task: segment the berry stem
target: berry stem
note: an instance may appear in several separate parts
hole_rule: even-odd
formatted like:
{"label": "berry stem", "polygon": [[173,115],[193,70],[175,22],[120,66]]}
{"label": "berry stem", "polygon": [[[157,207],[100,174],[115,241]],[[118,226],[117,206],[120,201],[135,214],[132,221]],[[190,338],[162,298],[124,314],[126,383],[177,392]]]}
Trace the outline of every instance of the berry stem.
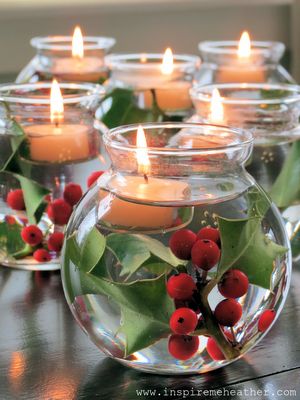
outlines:
{"label": "berry stem", "polygon": [[32,254],[34,250],[34,248],[28,244],[26,244],[21,250],[12,254],[12,258],[13,257],[16,259],[21,259],[27,256]]}
{"label": "berry stem", "polygon": [[235,332],[233,327],[230,327],[230,329],[233,339],[233,344],[236,345],[237,343]]}
{"label": "berry stem", "polygon": [[208,271],[204,270],[202,272],[202,281],[204,285],[206,283]]}

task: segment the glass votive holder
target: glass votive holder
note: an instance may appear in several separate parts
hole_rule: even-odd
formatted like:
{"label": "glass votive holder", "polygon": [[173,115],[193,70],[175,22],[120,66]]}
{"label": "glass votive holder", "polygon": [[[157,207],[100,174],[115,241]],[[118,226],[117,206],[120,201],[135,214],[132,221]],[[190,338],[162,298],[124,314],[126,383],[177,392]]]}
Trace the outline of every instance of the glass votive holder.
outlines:
{"label": "glass votive holder", "polygon": [[199,48],[203,63],[197,77],[197,82],[204,85],[208,84],[227,83],[295,83],[295,81],[281,64],[279,63],[285,51],[285,45],[280,42],[273,42],[255,41],[251,42],[251,49],[248,56],[240,58],[238,54],[239,41],[205,41],[199,43]]}
{"label": "glass votive holder", "polygon": [[191,120],[222,123],[227,125],[251,130],[254,136],[254,147],[252,155],[247,163],[247,170],[270,195],[280,209],[285,220],[287,229],[293,245],[293,256],[300,252],[299,226],[300,222],[300,183],[299,179],[300,161],[300,127],[299,123],[300,111],[300,87],[295,85],[281,84],[214,84],[216,85],[196,86],[190,91],[197,114]]}
{"label": "glass votive holder", "polygon": [[36,54],[33,58],[22,70],[17,77],[16,82],[23,83],[41,81],[50,81],[54,78],[60,81],[101,83],[108,78],[108,69],[104,62],[104,58],[116,42],[114,38],[104,37],[84,37],[83,46],[83,52],[80,57],[76,56],[72,56],[72,42],[73,38],[70,36],[50,36],[46,37],[36,37],[31,39],[31,46],[36,50]]}
{"label": "glass votive holder", "polygon": [[[66,231],[66,239],[62,257],[62,280],[67,301],[78,323],[89,337],[104,353],[125,365],[142,371],[163,374],[179,374],[202,373],[219,368],[240,358],[264,336],[280,313],[287,295],[291,272],[291,261],[289,243],[279,212],[266,194],[244,168],[252,149],[252,137],[250,132],[216,125],[166,122],[124,126],[105,133],[104,141],[112,162],[112,168],[103,174],[80,202],[72,215]],[[153,143],[153,147],[146,147],[147,142]]]}
{"label": "glass votive holder", "polygon": [[105,169],[107,166],[101,153],[101,135],[94,121],[95,111],[104,93],[102,86],[90,84],[61,83],[58,87],[62,97],[58,98],[60,112],[53,110],[54,105],[50,99],[53,87],[49,82],[33,84],[5,84],[0,86],[0,118],[1,202],[0,213],[2,232],[0,247],[0,263],[5,266],[33,270],[49,270],[60,269],[59,256],[63,237],[62,233],[73,208],[87,187],[87,179],[91,172]]}
{"label": "glass votive holder", "polygon": [[179,55],[171,53],[170,58],[164,58],[166,54],[161,54],[142,53],[138,54],[112,54],[105,57],[106,63],[110,70],[110,78],[107,82],[107,85],[110,90],[117,88],[130,89],[134,92],[136,99],[136,105],[143,109],[148,109],[152,108],[154,104],[160,108],[162,112],[169,116],[185,116],[191,112],[192,104],[189,93],[196,71],[199,69],[200,61],[199,57],[191,55]]}

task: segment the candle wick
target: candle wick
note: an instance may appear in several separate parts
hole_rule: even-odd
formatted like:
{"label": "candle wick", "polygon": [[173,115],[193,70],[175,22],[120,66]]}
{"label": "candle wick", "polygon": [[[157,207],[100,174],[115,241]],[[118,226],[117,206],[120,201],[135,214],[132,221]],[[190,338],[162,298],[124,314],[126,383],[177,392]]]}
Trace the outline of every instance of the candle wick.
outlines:
{"label": "candle wick", "polygon": [[147,184],[148,184],[148,177],[145,173],[144,175],[144,179]]}

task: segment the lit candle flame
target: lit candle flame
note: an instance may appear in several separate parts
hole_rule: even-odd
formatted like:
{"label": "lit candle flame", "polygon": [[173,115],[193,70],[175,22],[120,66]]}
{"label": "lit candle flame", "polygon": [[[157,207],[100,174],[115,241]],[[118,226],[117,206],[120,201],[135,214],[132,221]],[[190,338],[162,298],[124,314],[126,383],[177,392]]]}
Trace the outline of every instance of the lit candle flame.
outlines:
{"label": "lit candle flame", "polygon": [[138,168],[138,172],[144,175],[145,177],[150,171],[150,161],[148,156],[147,143],[144,131],[142,127],[143,126],[139,126],[137,131],[137,135],[136,144],[137,148],[136,152],[137,158]]}
{"label": "lit candle flame", "polygon": [[72,40],[72,56],[81,59],[83,58],[84,54],[83,38],[81,30],[79,26],[76,26],[74,32]]}
{"label": "lit candle flame", "polygon": [[173,58],[173,54],[171,48],[167,48],[164,54],[163,59],[161,66],[161,71],[164,75],[168,75],[172,74],[174,67]]}
{"label": "lit candle flame", "polygon": [[210,122],[214,124],[220,124],[224,123],[224,108],[222,103],[222,99],[218,90],[219,89],[214,88],[212,94],[210,108]]}
{"label": "lit candle flame", "polygon": [[64,106],[63,99],[60,88],[56,79],[53,79],[50,96],[50,116],[51,122],[57,124],[63,120],[64,114]]}
{"label": "lit candle flame", "polygon": [[245,58],[249,58],[251,54],[251,44],[250,37],[247,31],[244,31],[241,36],[239,43],[238,50],[238,57],[241,59]]}

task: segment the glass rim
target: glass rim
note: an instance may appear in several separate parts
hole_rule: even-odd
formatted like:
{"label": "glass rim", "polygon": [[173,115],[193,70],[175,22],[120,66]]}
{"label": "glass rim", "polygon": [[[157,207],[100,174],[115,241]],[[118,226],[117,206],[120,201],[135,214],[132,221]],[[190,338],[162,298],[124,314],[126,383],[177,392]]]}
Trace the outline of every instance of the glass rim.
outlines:
{"label": "glass rim", "polygon": [[[43,104],[50,105],[50,96],[43,98],[37,95],[35,96],[27,96],[27,93],[22,93],[21,92],[19,96],[18,93],[12,94],[3,94],[3,92],[8,91],[28,90],[28,93],[33,93],[36,91],[43,89],[51,89],[52,82],[38,82],[34,83],[8,83],[0,84],[0,102],[14,103],[33,104]],[[63,104],[71,104],[80,102],[91,98],[91,96],[100,96],[105,94],[105,90],[104,87],[98,84],[86,83],[74,83],[58,82],[59,87],[62,89],[78,90],[78,94],[63,95]]]}
{"label": "glass rim", "polygon": [[[161,65],[165,53],[144,53],[116,53],[110,54],[105,57],[105,63],[112,69],[124,69],[124,68],[132,70],[145,70],[158,69]],[[174,71],[182,68],[195,67],[200,66],[201,61],[200,57],[196,55],[182,54],[173,54],[174,65],[173,63]],[[147,62],[143,62],[144,58]]]}
{"label": "glass rim", "polygon": [[[174,128],[184,129],[211,128],[211,130],[223,130],[234,134],[239,140],[239,142],[226,145],[211,147],[196,147],[192,148],[172,147],[155,147],[147,146],[147,151],[148,155],[183,156],[220,153],[231,149],[232,150],[252,145],[254,139],[252,133],[248,130],[238,128],[234,128],[224,125],[211,124],[207,123],[185,122],[166,122],[156,123],[150,122],[148,123],[123,125],[104,132],[103,139],[106,146],[122,151],[135,152],[137,151],[138,147],[130,144],[125,144],[119,140],[115,140],[116,135],[127,133],[132,131],[137,132],[139,125],[146,131],[149,129],[161,129],[165,128],[169,129]],[[205,133],[208,137],[211,132],[207,130]]]}
{"label": "glass rim", "polygon": [[[72,36],[65,36],[59,35],[57,36],[34,37],[30,41],[31,46],[40,50],[70,51],[72,51]],[[107,49],[111,47],[116,43],[116,39],[111,37],[91,36],[83,36],[84,50],[96,50]]]}
{"label": "glass rim", "polygon": [[[222,54],[231,55],[236,55],[239,43],[239,41],[203,41],[198,43],[198,48],[200,52],[213,54],[218,55]],[[283,53],[285,51],[285,47],[284,43],[277,41],[251,41],[251,54],[258,55],[269,56],[276,50]]]}
{"label": "glass rim", "polygon": [[213,90],[216,89],[220,90],[225,89],[233,90],[238,89],[241,91],[248,89],[266,90],[270,91],[275,90],[280,90],[287,91],[294,96],[254,99],[250,99],[238,97],[234,98],[235,97],[226,98],[221,95],[220,100],[222,104],[230,104],[235,105],[239,104],[248,105],[258,105],[263,103],[268,105],[275,104],[283,103],[288,104],[300,101],[300,85],[286,84],[253,83],[249,84],[245,83],[216,83],[218,84],[200,85],[194,85],[190,90],[190,95],[192,99],[196,101],[211,102],[212,94]]}

